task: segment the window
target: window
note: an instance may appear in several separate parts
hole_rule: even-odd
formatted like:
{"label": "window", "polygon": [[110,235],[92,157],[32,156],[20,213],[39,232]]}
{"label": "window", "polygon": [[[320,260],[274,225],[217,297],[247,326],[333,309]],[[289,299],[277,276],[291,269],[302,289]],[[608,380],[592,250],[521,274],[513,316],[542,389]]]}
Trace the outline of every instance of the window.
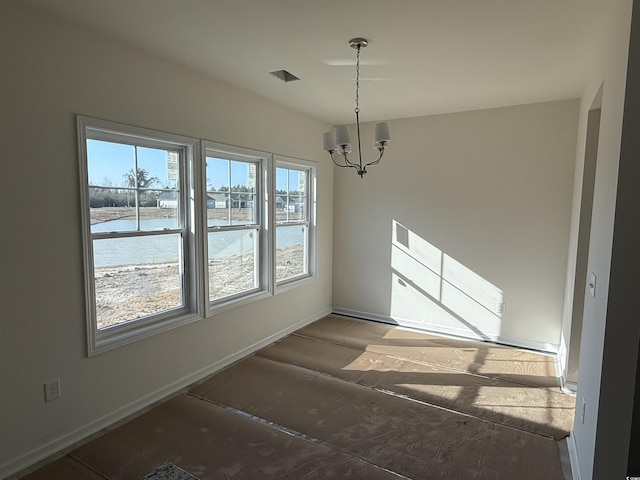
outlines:
{"label": "window", "polygon": [[90,335],[89,352],[99,351],[112,345],[126,343],[128,339],[172,326],[178,319],[183,321],[197,310],[192,290],[195,278],[188,275],[186,266],[194,263],[194,241],[188,220],[192,208],[186,195],[195,141],[189,139],[115,125],[107,122],[79,118],[85,257],[87,308]]}
{"label": "window", "polygon": [[307,277],[311,274],[311,261],[313,248],[312,225],[312,205],[310,201],[313,196],[312,184],[315,178],[315,170],[305,162],[299,160],[277,157],[276,164],[275,219],[276,223],[275,244],[275,275],[277,284],[282,284]]}
{"label": "window", "polygon": [[268,161],[268,154],[210,143],[205,143],[206,213],[208,274],[207,278],[209,303],[214,306],[256,293],[268,291],[267,268],[267,250],[269,243],[264,226],[263,187],[264,170]]}
{"label": "window", "polygon": [[315,169],[312,164],[299,160],[273,156],[266,153],[82,117],[78,118],[88,349],[92,355],[272,294],[277,290],[294,287],[298,281],[312,276],[315,268],[314,197]]}

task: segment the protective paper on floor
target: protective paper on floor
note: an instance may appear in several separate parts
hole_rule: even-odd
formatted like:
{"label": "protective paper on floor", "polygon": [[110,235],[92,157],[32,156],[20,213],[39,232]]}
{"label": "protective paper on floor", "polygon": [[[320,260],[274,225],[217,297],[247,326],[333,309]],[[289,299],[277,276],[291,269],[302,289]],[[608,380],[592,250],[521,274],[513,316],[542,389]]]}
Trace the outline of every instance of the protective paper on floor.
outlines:
{"label": "protective paper on floor", "polygon": [[[310,369],[345,380],[381,389],[386,389],[411,398],[499,423],[557,439],[567,437],[572,428],[576,398],[565,394],[557,387],[548,386],[553,381],[558,382],[553,376],[544,377],[543,372],[550,367],[540,367],[536,375],[529,375],[529,385],[523,383],[528,375],[518,374],[516,381],[512,381],[510,372],[527,370],[515,358],[522,357],[530,364],[547,364],[549,356],[509,348],[440,338],[434,348],[432,338],[423,334],[396,329],[392,331],[395,340],[381,334],[392,329],[382,325],[328,317],[259,352],[260,356]],[[493,358],[493,367],[487,367],[482,374],[478,366],[465,370],[462,365],[468,365],[472,353],[475,359],[480,348],[499,351],[482,355]],[[391,343],[399,343],[399,335],[405,350],[391,350]],[[358,326],[362,336],[357,337],[347,331]],[[377,353],[383,347],[395,353]],[[444,367],[439,364],[456,364],[456,368]],[[341,322],[346,322],[345,328],[339,328]],[[369,342],[363,350],[364,341]]]}
{"label": "protective paper on floor", "polygon": [[344,452],[412,479],[562,479],[557,446],[554,440],[523,431],[412,401],[402,397],[264,358],[256,357],[244,360],[193,389],[191,393],[220,405],[231,407],[276,425],[280,425]]}
{"label": "protective paper on floor", "polygon": [[384,324],[333,316],[328,316],[294,333],[299,336],[304,336],[380,354],[396,356],[434,365],[473,373],[535,387],[549,387],[558,391],[559,384],[556,375],[555,361],[552,356],[494,344],[460,339],[446,338]]}
{"label": "protective paper on floor", "polygon": [[69,454],[109,480],[122,480],[139,479],[165,461],[170,461],[202,480],[240,480],[285,479],[358,478],[376,480],[399,480],[394,474],[326,446],[288,434],[230,410],[188,395],[181,395],[161,405]]}

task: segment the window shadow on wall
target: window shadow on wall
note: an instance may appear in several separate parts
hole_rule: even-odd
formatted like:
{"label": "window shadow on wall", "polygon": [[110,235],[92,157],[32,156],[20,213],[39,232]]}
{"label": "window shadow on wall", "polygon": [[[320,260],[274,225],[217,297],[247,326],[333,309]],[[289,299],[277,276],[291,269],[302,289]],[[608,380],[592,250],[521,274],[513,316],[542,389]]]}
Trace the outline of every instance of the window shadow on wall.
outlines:
{"label": "window shadow on wall", "polygon": [[391,296],[390,317],[400,325],[435,330],[445,333],[477,338],[487,341],[495,340],[499,337],[503,314],[500,307],[504,305],[503,291],[405,226],[392,219],[391,264]]}

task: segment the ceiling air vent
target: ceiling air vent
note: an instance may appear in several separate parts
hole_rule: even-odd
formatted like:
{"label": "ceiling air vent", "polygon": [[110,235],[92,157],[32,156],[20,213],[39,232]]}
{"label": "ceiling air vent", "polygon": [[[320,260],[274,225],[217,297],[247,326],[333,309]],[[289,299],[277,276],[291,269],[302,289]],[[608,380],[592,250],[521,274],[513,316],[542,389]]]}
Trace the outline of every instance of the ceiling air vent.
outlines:
{"label": "ceiling air vent", "polygon": [[277,71],[270,72],[270,74],[287,83],[290,82],[295,81],[300,79],[291,73],[285,70],[279,70]]}

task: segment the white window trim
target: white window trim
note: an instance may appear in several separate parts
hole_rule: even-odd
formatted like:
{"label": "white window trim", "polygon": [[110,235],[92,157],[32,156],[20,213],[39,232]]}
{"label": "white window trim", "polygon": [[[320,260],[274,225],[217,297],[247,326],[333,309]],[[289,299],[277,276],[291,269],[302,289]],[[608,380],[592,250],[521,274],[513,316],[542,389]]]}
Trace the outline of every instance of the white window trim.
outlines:
{"label": "white window trim", "polygon": [[[199,245],[196,225],[192,221],[187,222],[188,234],[184,249],[185,272],[183,290],[185,295],[183,308],[160,313],[114,326],[103,330],[97,328],[96,313],[93,247],[89,208],[89,183],[86,144],[87,138],[99,138],[103,140],[164,148],[168,145],[179,148],[184,151],[185,156],[181,187],[188,192],[194,188],[194,178],[203,177],[198,171],[199,166],[194,157],[198,144],[197,139],[150,130],[82,116],[77,116],[79,161],[85,282],[87,337],[87,349],[90,356],[110,350],[200,319],[204,313],[203,304],[197,300],[202,297],[202,249]],[[196,219],[202,207],[191,199],[183,206],[185,218]],[[87,136],[88,131],[94,132]],[[132,140],[127,142],[127,136]]]}
{"label": "white window trim", "polygon": [[261,193],[260,201],[256,203],[259,230],[258,269],[258,287],[247,292],[243,292],[209,302],[209,277],[207,268],[208,264],[207,219],[207,211],[203,208],[201,215],[205,241],[203,241],[203,256],[205,268],[204,283],[204,298],[206,305],[206,316],[208,317],[273,295],[274,291],[273,282],[271,278],[272,251],[273,239],[270,233],[269,222],[271,215],[268,201],[269,197],[272,165],[273,165],[272,155],[266,152],[202,140],[201,145],[201,159],[200,166],[202,172],[200,186],[202,193],[201,198],[206,197],[206,159],[209,152],[219,153],[222,158],[248,161],[259,160],[258,178],[256,183],[260,185]]}
{"label": "white window trim", "polygon": [[[272,282],[275,287],[275,294],[284,292],[315,280],[317,273],[317,239],[316,216],[316,189],[317,163],[292,157],[273,154],[273,168],[274,176],[272,188],[273,195],[275,200],[275,169],[279,166],[286,168],[308,169],[309,173],[307,198],[308,198],[307,212],[308,216],[308,260],[307,273],[277,282],[276,277],[275,255],[274,253],[271,266],[272,274]],[[277,226],[275,211],[275,201],[271,207],[272,210],[270,228],[273,233],[273,243],[275,249],[275,233]]]}
{"label": "white window trim", "polygon": [[[317,264],[316,235],[316,200],[317,163],[290,157],[132,126],[78,115],[77,117],[80,184],[80,202],[82,213],[82,224],[88,356],[93,356],[175,328],[297,287],[315,280]],[[181,187],[184,197],[182,216],[186,221],[187,237],[184,248],[184,307],[133,320],[101,330],[97,328],[93,249],[93,235],[91,231],[87,146],[88,137],[125,144],[163,148],[172,147],[183,150],[185,157],[181,180]],[[208,149],[230,159],[258,160],[260,166],[258,174],[262,197],[256,204],[259,225],[258,276],[259,288],[209,302],[208,277],[208,249],[206,159]],[[276,215],[275,174],[277,166],[309,169],[308,214],[309,221],[308,242],[308,273],[277,282],[275,264]]]}

